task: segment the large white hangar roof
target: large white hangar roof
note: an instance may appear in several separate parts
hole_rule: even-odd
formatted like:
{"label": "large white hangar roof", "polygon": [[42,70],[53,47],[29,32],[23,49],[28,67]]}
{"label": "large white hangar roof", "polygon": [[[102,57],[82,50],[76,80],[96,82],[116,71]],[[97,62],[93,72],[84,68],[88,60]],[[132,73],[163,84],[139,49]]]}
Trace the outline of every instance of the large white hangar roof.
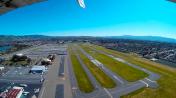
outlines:
{"label": "large white hangar roof", "polygon": [[0,0],[0,15],[1,15],[7,12],[15,9],[21,7],[32,4],[34,3],[44,1],[42,0]]}

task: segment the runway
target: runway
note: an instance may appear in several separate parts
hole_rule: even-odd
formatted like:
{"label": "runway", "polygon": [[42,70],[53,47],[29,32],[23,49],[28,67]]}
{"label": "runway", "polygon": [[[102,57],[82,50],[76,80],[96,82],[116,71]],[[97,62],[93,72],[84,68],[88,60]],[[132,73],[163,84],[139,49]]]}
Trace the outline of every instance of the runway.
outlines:
{"label": "runway", "polygon": [[[79,61],[88,75],[90,80],[93,82],[94,86],[95,86],[98,88],[93,92],[89,94],[85,94],[79,91],[78,87],[75,85],[73,86],[77,88],[74,92],[74,96],[75,95],[77,96],[73,98],[120,98],[120,96],[126,95],[130,93],[145,87],[153,88],[157,88],[158,86],[156,80],[159,79],[159,75],[148,70],[137,66],[138,65],[133,65],[129,63],[124,60],[120,59],[124,63],[128,64],[128,65],[141,70],[149,74],[149,77],[147,77],[143,79],[139,80],[135,82],[129,82],[124,79],[118,75],[114,73],[110,70],[105,67],[101,62],[95,59],[90,55],[84,51],[81,47],[77,46],[73,48],[79,48],[82,53],[88,57],[90,61],[100,68],[102,70],[116,82],[117,86],[116,88],[110,89],[106,89],[101,87],[96,81],[87,68],[84,64],[84,63],[81,59],[77,53],[76,54]],[[104,53],[105,54],[109,56],[109,57],[113,57],[114,59],[116,58],[111,55]],[[76,84],[76,80],[77,79],[73,79],[75,82],[72,82]],[[95,94],[94,92],[98,92],[98,95],[97,93]],[[100,51],[95,50],[98,52]],[[90,97],[93,96],[95,97]],[[84,96],[85,95],[87,96]]]}

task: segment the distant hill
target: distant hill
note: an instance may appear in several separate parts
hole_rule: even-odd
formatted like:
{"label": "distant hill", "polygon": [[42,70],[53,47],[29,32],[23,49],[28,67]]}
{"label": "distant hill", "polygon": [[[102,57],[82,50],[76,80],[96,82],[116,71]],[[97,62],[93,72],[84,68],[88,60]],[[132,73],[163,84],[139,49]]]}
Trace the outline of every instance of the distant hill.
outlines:
{"label": "distant hill", "polygon": [[124,39],[139,40],[154,41],[161,42],[176,43],[176,39],[162,37],[156,36],[133,36],[129,35],[119,36],[112,36],[100,37],[84,36],[52,36],[36,35],[29,35],[19,36],[7,35],[9,36],[5,35],[0,35],[0,42],[4,42],[15,41],[32,40],[40,40],[45,39],[43,40],[55,38],[57,39],[58,38],[73,39],[88,39],[86,40],[91,39],[106,38],[120,39]]}
{"label": "distant hill", "polygon": [[6,35],[0,35],[0,42],[6,42],[13,41],[17,41],[30,40],[34,40],[45,39],[50,38],[52,37],[40,35],[28,35],[20,36]]}
{"label": "distant hill", "polygon": [[133,36],[129,35],[126,35],[122,36],[110,36],[105,38],[109,38],[122,39],[126,39],[137,40],[141,40],[152,41],[165,42],[172,43],[176,43],[176,39],[168,38],[157,36]]}

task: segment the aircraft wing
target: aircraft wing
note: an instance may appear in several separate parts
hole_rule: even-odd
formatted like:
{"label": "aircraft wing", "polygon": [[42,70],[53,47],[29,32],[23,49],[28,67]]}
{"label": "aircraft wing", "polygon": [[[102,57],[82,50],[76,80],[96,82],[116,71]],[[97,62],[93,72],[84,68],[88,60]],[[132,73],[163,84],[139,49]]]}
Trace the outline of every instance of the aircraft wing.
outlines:
{"label": "aircraft wing", "polygon": [[85,8],[86,7],[84,1],[85,0],[78,0],[79,5],[83,8]]}
{"label": "aircraft wing", "polygon": [[42,0],[0,0],[0,15],[1,15],[7,12],[15,9],[21,7],[32,4],[34,3],[44,1]]}

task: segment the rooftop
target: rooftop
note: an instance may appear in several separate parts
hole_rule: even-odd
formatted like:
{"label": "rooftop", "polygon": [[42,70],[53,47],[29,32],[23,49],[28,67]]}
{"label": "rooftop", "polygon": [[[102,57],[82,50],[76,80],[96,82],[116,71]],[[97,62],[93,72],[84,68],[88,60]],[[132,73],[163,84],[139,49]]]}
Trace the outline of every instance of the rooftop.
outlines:
{"label": "rooftop", "polygon": [[18,95],[19,97],[19,95],[23,88],[19,87],[13,87],[13,89],[9,90],[7,93],[7,94],[6,98],[16,98]]}
{"label": "rooftop", "polygon": [[45,70],[45,66],[34,66],[30,69],[33,70]]}

